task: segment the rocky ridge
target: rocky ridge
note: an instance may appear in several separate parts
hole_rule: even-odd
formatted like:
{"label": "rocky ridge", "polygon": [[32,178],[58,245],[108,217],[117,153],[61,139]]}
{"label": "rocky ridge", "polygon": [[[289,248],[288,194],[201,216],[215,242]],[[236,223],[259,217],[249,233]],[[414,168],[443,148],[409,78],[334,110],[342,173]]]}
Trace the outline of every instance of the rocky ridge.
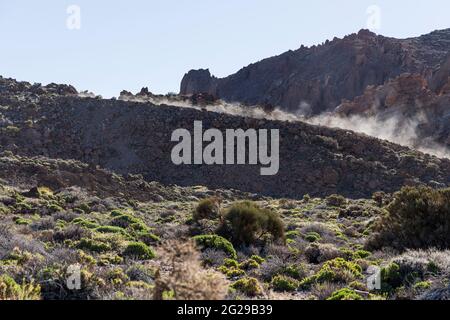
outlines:
{"label": "rocky ridge", "polygon": [[[338,193],[352,198],[367,197],[376,191],[393,192],[405,185],[425,184],[444,187],[450,184],[450,161],[417,152],[405,147],[348,131],[310,125],[304,123],[267,120],[164,105],[118,100],[83,97],[64,86],[51,89],[7,79],[0,79],[0,112],[2,120],[0,140],[0,151],[27,158],[38,157],[81,161],[91,166],[97,166],[122,175],[142,175],[146,181],[157,181],[166,185],[175,184],[185,186],[203,185],[215,189],[234,189],[271,196],[299,198],[306,194],[322,196]],[[180,128],[192,129],[195,120],[202,120],[205,126],[222,130],[233,128],[279,129],[281,138],[280,145],[280,173],[274,177],[260,176],[259,166],[175,166],[170,157],[173,145],[170,141],[173,130]]]}

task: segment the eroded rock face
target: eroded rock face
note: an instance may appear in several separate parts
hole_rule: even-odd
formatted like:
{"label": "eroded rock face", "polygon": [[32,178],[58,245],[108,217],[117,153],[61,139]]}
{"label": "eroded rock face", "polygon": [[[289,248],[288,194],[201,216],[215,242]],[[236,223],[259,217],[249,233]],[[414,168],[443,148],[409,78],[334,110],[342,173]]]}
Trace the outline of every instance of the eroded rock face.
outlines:
{"label": "eroded rock face", "polygon": [[439,94],[450,94],[450,53],[447,58],[443,61],[438,69],[434,73],[431,79],[430,80],[430,88],[434,91]]}
{"label": "eroded rock face", "polygon": [[[347,131],[315,126],[299,122],[272,121],[163,105],[158,106],[148,103],[82,97],[70,94],[61,95],[50,93],[34,94],[28,85],[15,83],[25,88],[21,93],[6,91],[0,92],[1,115],[11,121],[11,125],[0,129],[0,152],[10,152],[25,157],[42,156],[55,159],[72,159],[122,174],[141,174],[146,180],[185,186],[203,185],[216,189],[233,189],[273,196],[300,198],[305,194],[323,196],[338,193],[352,198],[369,197],[373,192],[381,190],[388,192],[396,191],[406,184],[426,184],[440,187],[450,185],[450,161],[436,158],[394,144]],[[175,144],[170,141],[174,129],[185,128],[192,131],[195,120],[203,120],[205,129],[216,128],[222,131],[231,128],[280,129],[280,170],[277,176],[260,176],[260,166],[175,166],[171,160],[171,151]],[[63,161],[55,170],[64,171]],[[37,166],[30,165],[31,170],[40,170]],[[103,184],[94,177],[92,183]],[[63,180],[74,176],[60,175]]]}
{"label": "eroded rock face", "polygon": [[404,74],[380,86],[371,86],[366,89],[363,95],[357,97],[351,101],[344,101],[335,111],[336,117],[351,118],[355,116],[361,116],[360,121],[365,121],[369,118],[385,121],[393,118],[399,127],[407,121],[415,126],[410,128],[414,131],[414,144],[418,146],[424,146],[437,143],[448,149],[450,145],[450,84],[448,80],[450,76],[450,70],[445,66],[436,72],[428,82],[423,76],[416,74]]}
{"label": "eroded rock face", "polygon": [[362,94],[369,85],[377,86],[404,73],[420,74],[427,79],[432,76],[434,70],[444,59],[450,50],[450,28],[412,39],[397,39],[378,36],[366,30],[361,31],[341,39],[336,38],[322,45],[309,48],[302,47],[295,51],[290,51],[278,56],[270,58],[248,66],[228,77],[220,79],[215,78],[206,70],[190,71],[183,79],[181,86],[181,94],[208,93],[230,102],[239,102],[253,105],[260,104],[271,104],[293,112],[307,112],[314,114],[333,110],[345,99],[350,100]]}

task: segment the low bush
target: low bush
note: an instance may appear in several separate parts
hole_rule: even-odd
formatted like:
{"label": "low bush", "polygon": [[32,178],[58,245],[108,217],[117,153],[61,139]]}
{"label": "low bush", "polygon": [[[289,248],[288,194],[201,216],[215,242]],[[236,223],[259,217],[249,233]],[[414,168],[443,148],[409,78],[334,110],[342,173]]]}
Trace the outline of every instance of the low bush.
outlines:
{"label": "low bush", "polygon": [[130,238],[130,236],[123,228],[114,226],[101,226],[95,229],[95,231],[102,233],[106,233],[119,234],[125,236],[125,237]]}
{"label": "low bush", "polygon": [[353,290],[348,288],[344,288],[334,292],[327,300],[363,300],[363,297],[357,293]]}
{"label": "low bush", "polygon": [[250,297],[253,297],[261,295],[263,291],[257,279],[248,277],[239,280],[235,282],[230,287],[241,292]]}
{"label": "low bush", "polygon": [[97,240],[87,238],[83,238],[78,242],[77,247],[79,249],[85,250],[93,252],[100,253],[106,252],[111,250],[111,246],[107,243],[102,242]]}
{"label": "low bush", "polygon": [[15,219],[14,220],[17,225],[28,225],[32,224],[32,220],[24,218],[21,218],[19,217]]}
{"label": "low bush", "polygon": [[154,258],[155,254],[151,248],[145,244],[141,242],[130,242],[126,247],[123,253],[124,256],[133,258],[141,260],[150,260]]}
{"label": "low bush", "polygon": [[0,300],[41,300],[41,294],[40,296],[41,289],[39,285],[35,285],[33,282],[26,284],[27,283],[18,284],[14,279],[7,275],[0,275]]}
{"label": "low bush", "polygon": [[312,284],[317,283],[329,282],[336,283],[348,283],[354,281],[363,277],[362,272],[362,268],[356,263],[347,261],[342,258],[337,258],[326,262],[318,272],[314,275],[303,280],[301,284],[302,288],[309,288]]}
{"label": "low bush", "polygon": [[225,259],[224,262],[224,266],[228,267],[229,268],[239,268],[239,262],[234,259]]}
{"label": "low bush", "polygon": [[265,240],[266,238],[270,238],[274,241],[285,239],[284,230],[284,226],[282,221],[276,212],[261,208],[254,203],[249,201],[236,203],[229,209],[225,216],[225,220],[222,225],[219,232],[236,244],[243,245],[250,245],[254,244],[258,241]]}
{"label": "low bush", "polygon": [[309,242],[314,243],[312,242],[317,242],[321,240],[321,235],[315,232],[310,232],[305,235],[304,234],[304,239]]}
{"label": "low bush", "polygon": [[194,221],[198,221],[206,219],[212,219],[210,220],[216,219],[220,217],[220,207],[219,200],[215,198],[210,198],[200,201],[193,214],[193,217]]}
{"label": "low bush", "polygon": [[368,248],[378,249],[382,247],[392,247],[400,250],[409,249],[434,248],[445,249],[450,248],[450,189],[443,189],[437,190],[427,187],[406,187],[394,195],[394,200],[387,206],[387,214],[381,218],[375,227],[375,233],[369,240],[367,244]]}
{"label": "low bush", "polygon": [[292,278],[282,275],[277,275],[271,280],[271,285],[274,291],[284,292],[288,292],[295,291],[297,290],[299,286],[299,282],[296,280]]}
{"label": "low bush", "polygon": [[239,265],[240,268],[246,270],[254,269],[258,269],[260,266],[260,264],[256,261],[252,259],[247,259]]}
{"label": "low bush", "polygon": [[339,195],[332,195],[328,197],[327,196],[326,201],[327,205],[337,207],[342,207],[347,204],[347,200],[343,196]]}
{"label": "low bush", "polygon": [[243,270],[238,267],[232,267],[234,266],[228,267],[224,265],[218,268],[218,271],[227,276],[227,278],[234,278],[242,276],[246,274],[244,270]]}
{"label": "low bush", "polygon": [[237,259],[237,253],[233,246],[229,241],[222,237],[217,235],[201,235],[193,238],[196,243],[198,246],[202,246],[204,248],[210,248],[224,251],[229,257],[233,259]]}
{"label": "low bush", "polygon": [[123,228],[127,228],[134,224],[141,225],[143,224],[142,220],[133,216],[133,215],[126,213],[121,212],[123,211],[117,210],[113,210],[111,213],[112,219],[110,225],[115,226]]}
{"label": "low bush", "polygon": [[95,229],[99,227],[99,224],[95,221],[82,218],[77,218],[72,221],[73,224],[89,229]]}

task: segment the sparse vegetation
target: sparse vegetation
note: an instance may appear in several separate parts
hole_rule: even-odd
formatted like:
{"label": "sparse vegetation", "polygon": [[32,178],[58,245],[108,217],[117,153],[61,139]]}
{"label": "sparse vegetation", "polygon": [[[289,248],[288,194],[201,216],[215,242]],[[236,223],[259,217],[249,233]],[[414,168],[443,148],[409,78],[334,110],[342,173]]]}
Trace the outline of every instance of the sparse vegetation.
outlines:
{"label": "sparse vegetation", "polygon": [[170,272],[169,274],[164,274],[161,269],[156,272],[156,277],[154,293],[154,297],[157,301],[169,297],[179,300],[220,300],[225,298],[229,284],[220,273],[210,270],[203,269],[200,263],[199,256],[192,243],[188,241],[186,242],[172,241],[166,243],[160,248],[159,255],[162,259],[163,266],[166,266]]}
{"label": "sparse vegetation", "polygon": [[133,258],[141,260],[149,260],[154,258],[155,254],[152,249],[145,244],[141,242],[130,242],[126,247],[123,253],[124,256]]}
{"label": "sparse vegetation", "polygon": [[427,187],[406,187],[394,195],[394,199],[387,208],[387,214],[381,218],[375,230],[376,232],[371,238],[368,243],[368,247],[377,249],[382,247],[389,246],[401,250],[409,249],[432,248],[436,248],[445,249],[450,248],[450,189],[435,190]]}
{"label": "sparse vegetation", "polygon": [[198,221],[205,219],[215,219],[220,217],[220,203],[219,199],[215,198],[208,198],[199,202],[198,206],[197,206],[193,215],[193,220]]}
{"label": "sparse vegetation", "polygon": [[236,251],[233,246],[229,241],[222,237],[217,235],[201,235],[203,236],[198,236],[194,237],[194,239],[197,244],[197,245],[201,246],[205,248],[213,248],[215,249],[224,251],[227,255],[233,259],[237,259],[237,255]]}
{"label": "sparse vegetation", "polygon": [[288,292],[297,290],[299,286],[299,282],[296,280],[287,276],[281,275],[277,275],[272,279],[271,284],[274,290],[277,291]]}
{"label": "sparse vegetation", "polygon": [[246,296],[251,297],[255,297],[260,295],[264,292],[263,291],[257,279],[253,278],[242,278],[231,285],[232,288],[237,290],[245,294]]}
{"label": "sparse vegetation", "polygon": [[334,292],[327,300],[363,300],[362,296],[358,294],[353,290],[348,288],[344,288]]}
{"label": "sparse vegetation", "polygon": [[[192,194],[209,194],[198,198],[207,199],[210,194],[206,189],[173,187],[176,191],[163,193],[165,198],[155,201],[125,199],[121,195],[110,197],[94,195],[86,189],[37,187],[25,192],[0,180],[0,244],[0,269],[2,273],[2,299],[246,299],[260,299],[272,297],[333,300],[412,299],[420,297],[445,297],[450,264],[449,252],[436,249],[409,251],[400,254],[389,251],[379,251],[363,244],[373,237],[374,223],[386,209],[387,199],[381,206],[371,199],[336,201],[318,198],[298,200],[257,199],[252,202],[235,202],[244,197],[227,194],[223,203],[223,215],[206,215],[197,221],[192,217],[199,205],[197,198],[190,198]],[[366,284],[367,268],[373,264],[382,268],[382,289],[369,292]],[[70,274],[69,266],[80,265],[83,287],[79,290],[69,290],[65,284]]]}
{"label": "sparse vegetation", "polygon": [[219,232],[227,237],[234,243],[248,245],[254,244],[258,241],[262,241],[269,238],[275,241],[280,240],[284,240],[284,225],[278,214],[271,210],[261,208],[254,203],[247,201],[234,204],[228,211],[225,216],[225,220]]}
{"label": "sparse vegetation", "polygon": [[19,284],[12,278],[7,275],[0,275],[0,300],[41,300],[40,291],[41,289],[39,285],[35,285],[34,283],[25,283]]}

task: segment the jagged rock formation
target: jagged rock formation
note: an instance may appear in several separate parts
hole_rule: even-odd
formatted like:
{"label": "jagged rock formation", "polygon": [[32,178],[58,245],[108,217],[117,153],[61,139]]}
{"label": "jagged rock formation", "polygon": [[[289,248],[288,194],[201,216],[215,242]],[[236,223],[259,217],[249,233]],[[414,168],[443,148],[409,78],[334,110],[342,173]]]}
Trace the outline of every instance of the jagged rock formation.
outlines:
{"label": "jagged rock formation", "polygon": [[[404,74],[392,80],[381,86],[371,86],[366,89],[364,94],[351,101],[344,101],[336,110],[337,115],[343,117],[351,117],[355,115],[359,115],[366,118],[375,117],[380,120],[383,120],[395,118],[399,125],[407,121],[416,123],[414,130],[416,137],[416,144],[419,145],[425,141],[450,146],[450,86],[449,71],[444,68],[436,72],[434,76],[429,82],[421,76],[416,74]],[[364,121],[363,117],[360,121]]]}
{"label": "jagged rock formation", "polygon": [[[327,111],[332,111],[345,99],[350,100],[362,94],[367,87],[373,85],[377,86],[404,73],[421,74],[428,82],[433,76],[435,70],[444,60],[450,50],[450,29],[432,32],[419,38],[395,39],[376,35],[366,30],[362,30],[357,34],[353,34],[342,39],[336,38],[321,45],[308,48],[304,47],[249,65],[231,76],[220,79],[213,77],[208,70],[191,71],[182,79],[181,94],[188,94],[205,92],[231,102],[240,102],[253,105],[260,104],[270,104],[279,106],[285,110],[315,115]],[[436,88],[446,79],[444,75],[435,75]]]}
{"label": "jagged rock formation", "polygon": [[[55,159],[73,159],[122,174],[141,174],[146,180],[184,186],[203,185],[213,188],[235,189],[272,196],[301,197],[305,194],[315,195],[326,195],[337,193],[353,198],[370,196],[373,192],[381,190],[389,192],[397,190],[403,185],[424,184],[443,187],[450,184],[450,162],[417,152],[405,147],[347,131],[315,126],[299,122],[272,121],[162,105],[158,106],[147,103],[81,97],[71,91],[64,94],[58,94],[43,87],[38,90],[32,85],[11,80],[1,79],[0,86],[9,90],[0,90],[0,114],[6,124],[0,127],[0,151],[9,152],[24,157],[42,156]],[[202,120],[205,127],[222,129],[235,128],[280,129],[280,173],[276,176],[260,176],[260,166],[175,166],[171,160],[171,150],[175,143],[170,142],[172,132],[180,127],[192,130],[194,120]],[[55,166],[53,170],[61,170]]]}

